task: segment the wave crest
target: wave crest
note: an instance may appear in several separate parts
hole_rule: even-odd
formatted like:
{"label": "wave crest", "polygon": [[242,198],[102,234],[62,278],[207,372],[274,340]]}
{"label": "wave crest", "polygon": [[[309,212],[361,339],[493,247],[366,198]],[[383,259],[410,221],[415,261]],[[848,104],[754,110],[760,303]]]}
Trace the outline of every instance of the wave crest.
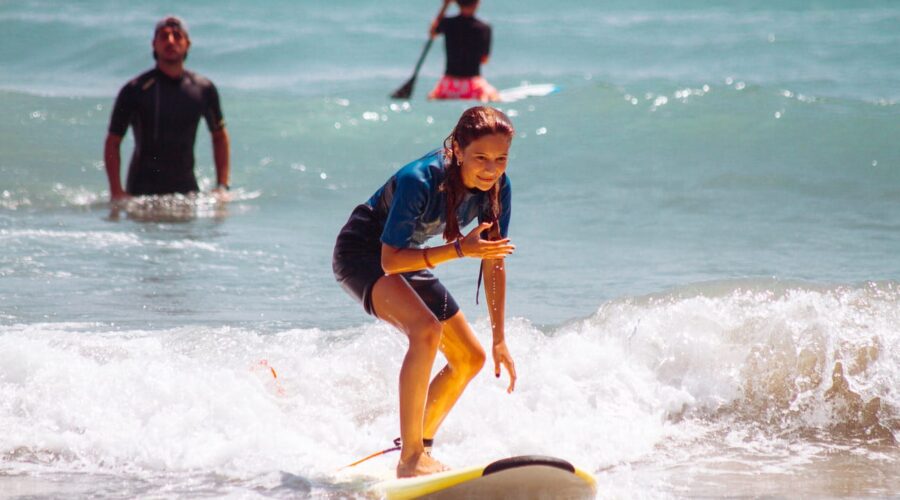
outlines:
{"label": "wave crest", "polygon": [[900,293],[895,282],[872,282],[857,286],[818,287],[770,281],[704,284],[664,294],[614,302],[606,305],[586,323],[586,334],[620,337],[632,357],[656,373],[657,383],[686,391],[693,397],[693,402],[666,414],[674,422],[687,417],[751,423],[776,436],[795,433],[895,444],[900,425],[900,402],[894,388],[900,386],[900,345],[896,332],[900,330]]}

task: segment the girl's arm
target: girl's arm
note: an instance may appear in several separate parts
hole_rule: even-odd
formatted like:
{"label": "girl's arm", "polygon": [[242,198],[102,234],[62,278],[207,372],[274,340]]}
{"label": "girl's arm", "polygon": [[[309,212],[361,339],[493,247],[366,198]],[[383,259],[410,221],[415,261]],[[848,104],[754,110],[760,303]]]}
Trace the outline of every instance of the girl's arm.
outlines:
{"label": "girl's arm", "polygon": [[506,392],[510,393],[514,390],[517,377],[514,363],[505,342],[505,302],[506,282],[505,261],[501,258],[496,259],[483,259],[482,264],[484,278],[485,294],[492,327],[492,355],[494,362],[494,375],[499,378],[501,371],[501,365],[505,367],[510,377],[510,382]]}
{"label": "girl's arm", "polygon": [[438,246],[422,248],[397,248],[382,242],[382,250],[381,265],[386,274],[396,274],[415,271],[433,267],[453,259],[459,258],[453,243]]}
{"label": "girl's arm", "polygon": [[451,260],[463,257],[472,257],[484,259],[501,259],[514,251],[515,247],[507,238],[494,241],[482,239],[480,235],[494,224],[486,222],[477,226],[464,237],[455,242],[433,247],[419,248],[399,248],[383,243],[382,250],[381,265],[386,274],[396,274],[430,268]]}

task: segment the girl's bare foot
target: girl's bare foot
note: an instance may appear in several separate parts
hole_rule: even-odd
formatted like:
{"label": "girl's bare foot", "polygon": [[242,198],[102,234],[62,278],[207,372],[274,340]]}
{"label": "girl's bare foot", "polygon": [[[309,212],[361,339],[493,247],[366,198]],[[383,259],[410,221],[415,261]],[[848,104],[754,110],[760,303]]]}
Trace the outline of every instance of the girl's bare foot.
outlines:
{"label": "girl's bare foot", "polygon": [[451,470],[440,462],[424,452],[413,456],[407,460],[401,459],[398,464],[396,470],[398,478],[413,477],[431,474],[448,470]]}

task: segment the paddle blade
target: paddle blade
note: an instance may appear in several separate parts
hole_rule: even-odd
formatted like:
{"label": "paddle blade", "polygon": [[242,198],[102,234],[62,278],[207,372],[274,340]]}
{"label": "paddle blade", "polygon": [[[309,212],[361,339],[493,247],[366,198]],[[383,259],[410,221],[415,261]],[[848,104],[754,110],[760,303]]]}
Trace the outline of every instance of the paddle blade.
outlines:
{"label": "paddle blade", "polygon": [[395,91],[391,96],[392,98],[397,99],[408,99],[411,97],[416,77],[412,77],[402,86]]}

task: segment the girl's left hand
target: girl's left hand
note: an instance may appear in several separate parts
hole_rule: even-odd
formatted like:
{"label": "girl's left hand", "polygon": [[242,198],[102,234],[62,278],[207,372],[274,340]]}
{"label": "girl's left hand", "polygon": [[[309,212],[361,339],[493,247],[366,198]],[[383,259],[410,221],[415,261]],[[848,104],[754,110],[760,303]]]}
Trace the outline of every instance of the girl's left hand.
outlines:
{"label": "girl's left hand", "polygon": [[492,348],[492,355],[494,362],[494,369],[495,377],[499,378],[501,373],[500,366],[503,365],[510,376],[510,382],[506,392],[511,394],[514,390],[517,377],[514,363],[506,345],[504,340],[500,342],[494,344]]}

